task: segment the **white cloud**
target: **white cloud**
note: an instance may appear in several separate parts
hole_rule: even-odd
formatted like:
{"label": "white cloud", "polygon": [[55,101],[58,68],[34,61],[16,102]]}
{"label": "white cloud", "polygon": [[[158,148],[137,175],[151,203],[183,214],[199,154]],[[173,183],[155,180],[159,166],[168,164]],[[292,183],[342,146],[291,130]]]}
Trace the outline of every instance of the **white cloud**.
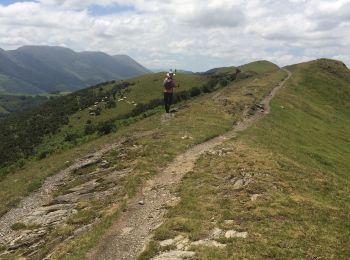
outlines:
{"label": "white cloud", "polygon": [[[101,50],[111,54],[126,53],[149,67],[175,67],[194,70],[204,70],[219,65],[236,65],[258,59],[267,59],[283,65],[320,57],[341,58],[349,65],[350,51],[348,47],[350,43],[350,0],[271,0],[267,1],[259,0],[167,0],[40,0],[31,2],[20,2],[6,6],[0,5],[0,47],[4,49],[13,49],[22,45],[35,44],[43,44],[67,46],[76,50]],[[97,5],[116,11],[107,15],[93,15],[90,9]]]}

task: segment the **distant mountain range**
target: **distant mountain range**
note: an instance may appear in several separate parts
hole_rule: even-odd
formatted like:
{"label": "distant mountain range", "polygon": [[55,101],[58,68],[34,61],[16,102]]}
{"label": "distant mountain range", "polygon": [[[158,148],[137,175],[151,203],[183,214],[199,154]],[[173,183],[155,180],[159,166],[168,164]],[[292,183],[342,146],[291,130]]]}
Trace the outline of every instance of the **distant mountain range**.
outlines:
{"label": "distant mountain range", "polygon": [[6,51],[0,48],[0,92],[21,93],[37,93],[59,91],[73,91],[105,81],[124,79],[140,75],[147,74],[152,72],[138,63],[127,55],[119,55],[111,56],[102,52],[76,52],[70,49],[61,47],[41,46],[25,46],[14,50]]}

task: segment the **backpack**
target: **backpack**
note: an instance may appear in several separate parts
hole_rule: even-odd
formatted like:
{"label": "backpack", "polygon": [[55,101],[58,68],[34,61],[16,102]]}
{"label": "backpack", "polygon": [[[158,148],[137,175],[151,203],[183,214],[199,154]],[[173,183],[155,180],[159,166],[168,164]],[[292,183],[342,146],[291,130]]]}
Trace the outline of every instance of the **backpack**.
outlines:
{"label": "backpack", "polygon": [[169,78],[168,77],[164,83],[164,86],[166,90],[169,90],[173,88],[173,79]]}

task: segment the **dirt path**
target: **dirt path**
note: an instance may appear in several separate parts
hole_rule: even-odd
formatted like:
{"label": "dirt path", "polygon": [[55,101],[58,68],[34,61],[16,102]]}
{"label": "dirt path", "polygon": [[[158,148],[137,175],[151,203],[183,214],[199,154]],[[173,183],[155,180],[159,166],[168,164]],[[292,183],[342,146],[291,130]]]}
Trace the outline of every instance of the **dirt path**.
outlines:
{"label": "dirt path", "polygon": [[139,255],[150,240],[152,231],[162,223],[162,219],[166,211],[167,206],[175,205],[179,199],[174,195],[174,190],[184,175],[194,168],[195,163],[201,154],[212,149],[221,144],[226,140],[230,139],[236,136],[237,132],[245,130],[255,122],[263,117],[270,112],[270,102],[273,98],[279,89],[283,87],[293,73],[283,68],[289,75],[273,89],[269,95],[262,100],[261,104],[264,104],[264,109],[258,110],[254,115],[245,117],[243,120],[235,125],[232,130],[222,135],[195,146],[179,156],[164,169],[162,173],[158,174],[153,180],[149,180],[141,191],[131,200],[127,209],[116,223],[112,226],[110,230],[101,240],[99,244],[95,249],[87,255],[87,259],[93,260],[98,259],[104,260],[109,259],[134,259]]}

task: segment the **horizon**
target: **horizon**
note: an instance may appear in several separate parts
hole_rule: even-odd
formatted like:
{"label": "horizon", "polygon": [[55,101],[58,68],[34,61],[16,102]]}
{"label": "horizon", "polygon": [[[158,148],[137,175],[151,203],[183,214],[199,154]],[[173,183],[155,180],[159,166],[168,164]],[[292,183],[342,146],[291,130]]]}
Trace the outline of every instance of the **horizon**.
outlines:
{"label": "horizon", "polygon": [[[14,49],[5,49],[0,47],[0,49],[4,50],[5,51],[14,51],[19,49],[23,47],[58,47],[68,49],[73,51],[77,53],[88,52],[102,52],[97,50],[96,51],[90,50],[92,51],[78,51],[65,46],[49,45],[24,45],[18,47]],[[260,61],[264,61],[264,60],[253,60],[246,63],[240,64],[236,64],[221,66],[220,65],[216,67],[211,67],[206,70],[202,71],[197,71],[189,70],[181,68],[170,68],[172,69],[181,70],[196,73],[202,73],[207,71],[208,70],[216,68],[231,67],[236,67],[241,66],[246,64]],[[165,68],[151,67],[145,67],[150,70],[154,73],[165,72],[169,70],[170,69]],[[307,60],[295,63],[289,64],[287,64],[283,66],[276,64],[277,65],[281,68],[288,66],[290,66],[301,63],[308,62],[319,59],[331,59],[331,58],[320,57],[320,58],[315,59],[311,60]],[[133,60],[134,58],[129,55],[124,53],[114,54],[104,53],[111,56],[121,55],[125,55],[131,57]],[[342,62],[347,66],[342,60],[337,60],[341,62]],[[264,59],[266,60],[265,61],[272,62],[272,61]],[[138,62],[136,59],[134,61]],[[144,66],[143,64],[140,65]]]}
{"label": "horizon", "polygon": [[198,0],[185,1],[171,0],[166,3],[159,0],[139,1],[128,0],[80,1],[36,0],[0,0],[0,47],[6,50],[12,50],[25,45],[44,45],[65,47],[78,52],[85,51],[100,51],[110,55],[125,54],[131,57],[149,69],[166,68],[178,68],[191,71],[204,71],[216,67],[235,66],[258,60],[268,60],[281,67],[292,64],[323,58],[336,59],[350,65],[349,35],[350,23],[346,20],[350,13],[350,0],[325,1],[305,0],[264,1],[224,0],[213,0],[203,3]]}

